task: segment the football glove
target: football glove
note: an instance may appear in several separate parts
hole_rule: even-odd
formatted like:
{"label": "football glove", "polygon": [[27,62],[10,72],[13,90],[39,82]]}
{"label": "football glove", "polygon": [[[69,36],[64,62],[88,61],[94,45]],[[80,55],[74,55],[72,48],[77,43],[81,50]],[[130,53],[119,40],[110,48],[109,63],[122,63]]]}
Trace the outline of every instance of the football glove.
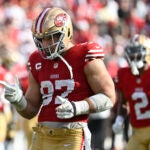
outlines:
{"label": "football glove", "polygon": [[118,117],[117,115],[115,122],[112,126],[112,129],[115,134],[119,134],[122,133],[123,129],[124,122],[124,118],[123,117],[119,115]]}
{"label": "football glove", "polygon": [[5,91],[4,96],[7,101],[8,99],[8,101],[16,106],[17,106],[18,109],[21,110],[24,108],[26,108],[24,107],[28,104],[24,101],[23,96],[23,91],[20,89],[18,77],[17,79],[16,75],[14,80],[15,82],[13,85],[5,82],[5,81],[0,80],[0,84],[4,86],[5,88],[4,93]]}
{"label": "football glove", "polygon": [[68,119],[78,115],[87,114],[89,113],[89,105],[85,100],[76,102],[70,102],[69,100],[59,96],[55,97],[58,99],[61,104],[57,107],[56,108],[56,114],[58,118],[63,119]]}

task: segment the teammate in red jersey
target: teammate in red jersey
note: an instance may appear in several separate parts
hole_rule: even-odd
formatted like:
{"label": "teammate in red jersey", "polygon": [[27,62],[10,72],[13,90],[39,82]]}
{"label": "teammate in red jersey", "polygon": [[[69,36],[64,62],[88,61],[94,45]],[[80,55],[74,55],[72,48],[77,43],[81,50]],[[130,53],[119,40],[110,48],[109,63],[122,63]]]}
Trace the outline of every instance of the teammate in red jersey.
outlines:
{"label": "teammate in red jersey", "polygon": [[88,113],[100,112],[111,108],[115,102],[115,93],[114,84],[108,72],[107,71],[103,61],[104,56],[104,52],[101,46],[93,42],[74,45],[72,41],[73,33],[72,23],[69,15],[62,9],[54,7],[55,8],[45,8],[38,17],[34,20],[32,28],[33,38],[38,50],[32,53],[29,59],[28,65],[29,67],[29,84],[25,96],[23,96],[21,88],[19,88],[17,78],[14,86],[7,84],[2,81],[0,83],[5,86],[5,96],[16,108],[19,114],[26,118],[30,119],[38,114],[38,126],[33,128],[35,132],[35,139],[33,136],[33,142],[30,150],[61,150],[69,149],[74,150],[80,150],[85,147],[86,150],[90,150],[90,134],[87,125]]}
{"label": "teammate in red jersey", "polygon": [[150,73],[150,40],[147,36],[143,35],[135,35],[125,49],[126,58],[127,58],[130,67],[125,68],[121,68],[118,72],[117,80],[116,86],[119,92],[120,97],[119,100],[119,113],[117,117],[115,122],[112,127],[114,132],[117,133],[121,132],[123,128],[123,123],[124,119],[123,116],[125,116],[126,112],[127,112],[123,106],[127,103],[129,104],[129,108],[130,122],[132,126],[133,130],[133,133],[129,141],[127,146],[127,150],[149,150],[150,148],[150,133],[149,135],[150,129],[150,79],[149,81]]}

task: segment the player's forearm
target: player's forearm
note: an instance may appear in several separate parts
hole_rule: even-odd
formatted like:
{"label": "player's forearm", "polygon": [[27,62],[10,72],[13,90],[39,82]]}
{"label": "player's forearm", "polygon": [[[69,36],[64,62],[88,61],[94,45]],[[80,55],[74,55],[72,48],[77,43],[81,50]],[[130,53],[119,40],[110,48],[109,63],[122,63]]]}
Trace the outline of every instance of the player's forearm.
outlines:
{"label": "player's forearm", "polygon": [[118,109],[118,110],[117,114],[121,116],[126,117],[127,113],[127,109],[125,104],[121,104]]}
{"label": "player's forearm", "polygon": [[56,108],[56,113],[58,118],[62,119],[66,119],[71,118],[75,116],[87,114],[96,112],[100,112],[104,111],[113,107],[113,104],[109,97],[104,94],[100,93],[95,95],[94,95],[79,101],[71,101],[67,99],[60,96],[58,96],[56,97],[60,103],[61,104],[57,107]]}
{"label": "player's forearm", "polygon": [[25,108],[21,110],[19,109],[15,106],[18,113],[23,117],[27,119],[31,119],[37,115],[38,111],[38,109],[36,109],[40,107],[34,107],[31,103],[30,103],[27,101],[25,97],[23,97],[25,102],[22,102],[22,105],[24,105],[24,103],[26,104],[26,108],[25,106],[20,106]]}
{"label": "player's forearm", "polygon": [[74,102],[72,102],[74,109],[75,110],[74,113],[75,116],[78,115],[93,113],[97,112],[101,112],[109,109],[113,107],[113,104],[110,98],[104,94],[100,93],[98,94],[96,94],[85,99],[80,101]]}
{"label": "player's forearm", "polygon": [[96,95],[90,96],[91,97],[85,99],[89,105],[89,113],[97,112],[101,112],[112,108],[114,104],[113,103],[111,99],[106,95],[101,93],[97,93],[99,94],[94,94]]}
{"label": "player's forearm", "polygon": [[118,108],[117,115],[123,116],[124,118],[127,114],[127,106],[126,101],[123,94],[121,93],[117,94],[119,95],[118,100]]}

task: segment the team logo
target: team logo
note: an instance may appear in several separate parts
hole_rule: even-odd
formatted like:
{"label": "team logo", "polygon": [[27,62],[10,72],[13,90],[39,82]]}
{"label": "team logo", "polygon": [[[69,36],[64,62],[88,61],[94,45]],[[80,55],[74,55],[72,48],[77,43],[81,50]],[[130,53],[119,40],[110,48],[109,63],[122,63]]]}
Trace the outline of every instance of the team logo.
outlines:
{"label": "team logo", "polygon": [[67,21],[67,15],[63,13],[59,14],[58,14],[55,19],[54,22],[57,27],[61,27],[64,26]]}
{"label": "team logo", "polygon": [[54,69],[58,68],[58,63],[54,63],[53,67]]}
{"label": "team logo", "polygon": [[137,84],[140,84],[141,83],[141,79],[139,78],[136,80]]}

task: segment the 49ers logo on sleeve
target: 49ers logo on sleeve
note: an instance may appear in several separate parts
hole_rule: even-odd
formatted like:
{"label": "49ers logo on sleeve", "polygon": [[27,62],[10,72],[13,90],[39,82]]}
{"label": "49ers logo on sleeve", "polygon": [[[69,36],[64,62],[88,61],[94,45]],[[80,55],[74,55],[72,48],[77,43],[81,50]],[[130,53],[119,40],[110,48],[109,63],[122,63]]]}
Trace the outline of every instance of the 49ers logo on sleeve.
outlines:
{"label": "49ers logo on sleeve", "polygon": [[64,26],[67,21],[67,19],[68,19],[66,14],[62,13],[60,14],[58,14],[55,19],[54,22],[57,27],[61,27]]}

